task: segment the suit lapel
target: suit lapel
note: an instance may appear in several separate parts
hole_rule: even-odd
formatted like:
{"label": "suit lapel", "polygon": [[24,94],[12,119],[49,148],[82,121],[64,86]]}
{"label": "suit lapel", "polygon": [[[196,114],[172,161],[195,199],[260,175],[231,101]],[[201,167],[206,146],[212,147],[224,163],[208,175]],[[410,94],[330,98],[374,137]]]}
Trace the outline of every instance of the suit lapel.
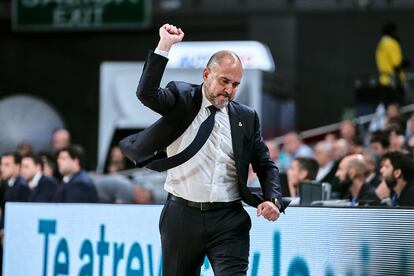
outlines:
{"label": "suit lapel", "polygon": [[239,113],[232,102],[230,102],[228,106],[229,116],[231,130],[232,144],[236,163],[237,167],[240,159],[243,147],[243,126],[241,118]]}

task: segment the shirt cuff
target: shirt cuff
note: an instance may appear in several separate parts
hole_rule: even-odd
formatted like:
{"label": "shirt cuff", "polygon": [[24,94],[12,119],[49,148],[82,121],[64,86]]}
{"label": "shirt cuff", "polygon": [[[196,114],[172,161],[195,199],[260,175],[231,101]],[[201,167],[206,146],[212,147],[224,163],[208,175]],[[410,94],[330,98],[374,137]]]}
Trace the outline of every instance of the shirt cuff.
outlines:
{"label": "shirt cuff", "polygon": [[168,58],[168,53],[169,53],[168,51],[164,51],[157,48],[154,50],[154,53],[162,56],[166,58]]}

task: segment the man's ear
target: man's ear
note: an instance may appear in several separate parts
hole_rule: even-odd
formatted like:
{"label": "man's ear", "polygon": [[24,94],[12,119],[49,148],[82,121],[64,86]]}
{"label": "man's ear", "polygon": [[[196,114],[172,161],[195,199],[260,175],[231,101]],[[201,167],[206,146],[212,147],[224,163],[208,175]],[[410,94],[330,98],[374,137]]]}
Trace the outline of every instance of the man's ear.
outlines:
{"label": "man's ear", "polygon": [[210,73],[210,70],[207,66],[205,69],[204,67],[203,74],[203,80],[205,81],[208,77]]}
{"label": "man's ear", "polygon": [[356,173],[357,173],[355,168],[351,167],[350,169],[349,167],[348,174],[350,178],[350,179],[354,179],[356,175]]}
{"label": "man's ear", "polygon": [[308,179],[308,172],[306,170],[302,169],[300,170],[299,171],[299,177],[300,181],[304,181],[304,180]]}
{"label": "man's ear", "polygon": [[401,169],[397,169],[393,171],[393,174],[396,179],[400,179],[402,175],[402,173]]}

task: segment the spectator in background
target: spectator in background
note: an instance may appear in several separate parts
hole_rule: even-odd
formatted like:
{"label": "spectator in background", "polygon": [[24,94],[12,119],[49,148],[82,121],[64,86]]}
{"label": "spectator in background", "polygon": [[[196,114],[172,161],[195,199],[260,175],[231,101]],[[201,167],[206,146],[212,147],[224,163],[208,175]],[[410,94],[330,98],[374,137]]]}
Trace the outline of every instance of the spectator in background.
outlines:
{"label": "spectator in background", "polygon": [[111,149],[110,154],[109,161],[108,165],[107,170],[109,173],[114,173],[120,171],[125,170],[126,166],[126,160],[119,147],[120,146],[113,146]]}
{"label": "spectator in background", "polygon": [[330,142],[322,141],[316,144],[314,148],[315,158],[318,164],[319,168],[316,177],[316,181],[321,182],[326,182],[332,185],[336,184],[338,181],[335,175],[338,164],[334,159],[333,150],[333,146]]}
{"label": "spectator in background", "polygon": [[345,120],[341,122],[340,127],[340,138],[342,138],[346,140],[349,146],[350,145],[351,145],[353,141],[353,139],[357,134],[357,130],[355,124],[350,120]]}
{"label": "spectator in background", "polygon": [[83,169],[84,159],[83,149],[79,146],[71,145],[58,151],[57,156],[58,169],[63,178],[63,184],[60,186],[54,199],[55,202],[76,203],[94,203],[98,202],[98,197],[96,188],[94,182]]}
{"label": "spectator in background", "polygon": [[292,162],[291,166],[287,172],[288,180],[288,184],[291,198],[295,198],[299,193],[299,186],[300,182],[307,181],[311,181],[315,180],[318,170],[318,164],[315,159],[311,158],[303,157],[296,157]]}
{"label": "spectator in background", "polygon": [[385,129],[399,129],[403,130],[405,127],[406,120],[400,110],[400,105],[397,103],[392,103],[387,106],[387,108],[385,122]]}
{"label": "spectator in background", "polygon": [[112,174],[90,174],[95,184],[98,194],[99,202],[106,203],[126,204],[130,204],[134,203],[133,196],[133,189],[134,187],[130,180],[126,176],[119,174],[114,173]]}
{"label": "spectator in background", "polygon": [[339,164],[336,174],[340,182],[348,191],[348,196],[343,197],[346,198],[348,197],[351,201],[352,206],[371,205],[378,205],[380,201],[375,192],[375,189],[371,187],[365,182],[367,175],[368,171],[367,166],[362,155],[358,154],[350,155],[343,158]]}
{"label": "spectator in background", "polygon": [[42,175],[42,163],[40,157],[33,155],[28,155],[23,157],[21,161],[20,174],[25,180],[28,184],[31,191],[29,201],[34,202],[51,202],[57,190],[58,184],[53,178]]}
{"label": "spectator in background", "polygon": [[50,154],[45,153],[41,153],[40,156],[40,157],[42,164],[42,174],[45,176],[50,177],[54,177],[58,178],[57,175],[58,174],[56,161],[55,160]]}
{"label": "spectator in background", "polygon": [[405,74],[404,69],[408,67],[409,63],[408,60],[403,58],[399,39],[397,25],[393,22],[387,22],[382,29],[382,36],[376,48],[376,63],[379,76],[379,89],[381,89],[386,96],[384,100],[386,105],[392,102],[404,103],[404,91],[403,84],[405,80]]}
{"label": "spectator in background", "polygon": [[379,130],[374,132],[373,132],[369,135],[371,136],[369,140],[369,148],[375,156],[376,161],[378,166],[381,159],[381,158],[389,149],[390,144],[389,139],[389,131],[383,131]]}
{"label": "spectator in background", "polygon": [[303,143],[298,133],[296,132],[288,132],[283,139],[283,149],[279,157],[280,170],[286,172],[289,168],[293,159],[297,157],[313,157],[313,152],[311,148],[307,145]]}
{"label": "spectator in background", "polygon": [[368,150],[364,150],[362,154],[363,157],[367,166],[368,175],[365,181],[368,185],[374,188],[377,188],[381,181],[382,180],[381,175],[378,168],[379,168],[377,158],[375,154]]}
{"label": "spectator in background", "polygon": [[361,154],[363,150],[364,146],[364,143],[361,137],[359,136],[354,136],[352,139],[350,146],[350,153],[353,154]]}
{"label": "spectator in background", "polygon": [[348,143],[344,138],[340,138],[335,141],[333,145],[333,155],[335,160],[339,163],[340,160],[344,157],[350,153],[350,148]]}
{"label": "spectator in background", "polygon": [[389,150],[392,151],[400,151],[405,149],[406,147],[405,138],[403,130],[401,129],[395,128],[397,129],[391,129],[389,133],[389,137],[390,145]]}
{"label": "spectator in background", "polygon": [[53,148],[52,152],[55,153],[66,147],[68,147],[71,143],[71,136],[68,130],[64,128],[59,128],[55,130],[52,135],[52,148]]}
{"label": "spectator in background", "polygon": [[389,153],[384,154],[380,172],[389,191],[389,204],[394,207],[399,206],[414,206],[414,185],[413,181],[414,177],[414,169],[413,160],[406,154],[397,151],[387,152]]}
{"label": "spectator in background", "polygon": [[26,182],[23,178],[19,176],[20,164],[21,158],[18,153],[6,153],[1,156],[0,162],[0,167],[2,179],[2,191],[3,197],[1,200],[1,207],[0,236],[2,236],[2,230],[4,226],[4,216],[5,206],[6,202],[24,202],[28,201],[31,192]]}
{"label": "spectator in background", "polygon": [[33,153],[33,149],[31,144],[27,142],[22,142],[24,143],[20,143],[17,147],[17,152],[18,152],[20,156],[24,156],[29,155]]}
{"label": "spectator in background", "polygon": [[414,155],[414,113],[407,122],[406,131],[406,138],[407,144],[410,149],[412,154]]}
{"label": "spectator in background", "polygon": [[31,192],[26,182],[23,178],[19,176],[20,168],[21,156],[17,153],[6,153],[2,155],[1,160],[0,168],[3,182],[4,182],[4,189],[5,189],[2,207],[2,210],[4,210],[4,202],[23,202],[28,201],[30,193]]}

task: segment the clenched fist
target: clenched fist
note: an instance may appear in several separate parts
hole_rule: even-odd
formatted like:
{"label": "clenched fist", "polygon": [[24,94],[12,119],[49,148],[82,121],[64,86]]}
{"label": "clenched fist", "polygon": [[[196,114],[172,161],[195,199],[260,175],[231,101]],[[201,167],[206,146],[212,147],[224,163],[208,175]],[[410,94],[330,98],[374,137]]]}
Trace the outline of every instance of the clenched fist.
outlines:
{"label": "clenched fist", "polygon": [[159,30],[160,41],[159,42],[157,47],[159,50],[166,51],[168,52],[173,44],[180,42],[183,38],[184,36],[184,32],[180,29],[182,28],[177,28],[176,26],[169,24],[164,24]]}

